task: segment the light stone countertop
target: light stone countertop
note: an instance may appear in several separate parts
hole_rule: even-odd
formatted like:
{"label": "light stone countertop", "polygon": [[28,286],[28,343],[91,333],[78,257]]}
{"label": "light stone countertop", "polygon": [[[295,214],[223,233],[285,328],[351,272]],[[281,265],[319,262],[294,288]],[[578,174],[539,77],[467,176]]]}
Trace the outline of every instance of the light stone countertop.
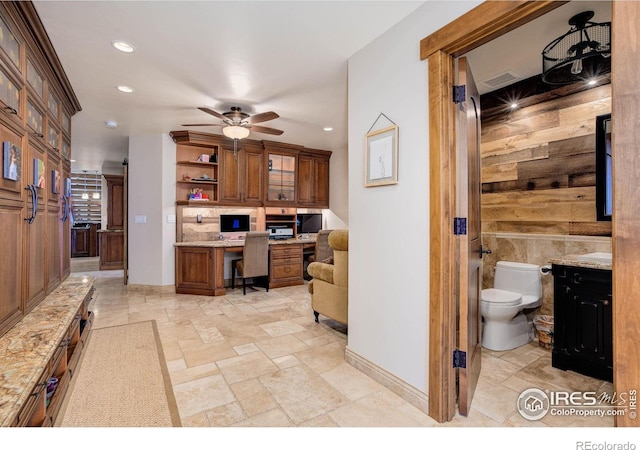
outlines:
{"label": "light stone countertop", "polygon": [[578,267],[585,268],[605,270],[612,270],[612,264],[608,263],[591,261],[584,261],[577,258],[580,255],[566,255],[564,256],[550,259],[549,263],[558,265]]}
{"label": "light stone countertop", "polygon": [[[173,245],[176,247],[233,247],[244,246],[244,242],[241,240],[228,240],[223,240],[205,241],[183,242],[177,242]],[[307,238],[279,239],[269,239],[269,245],[299,244],[312,244],[316,242],[316,236],[310,236]]]}
{"label": "light stone countertop", "polygon": [[28,398],[41,375],[67,332],[83,301],[90,292],[94,281],[94,277],[69,277],[30,312],[0,338],[0,426],[5,427],[11,424]]}

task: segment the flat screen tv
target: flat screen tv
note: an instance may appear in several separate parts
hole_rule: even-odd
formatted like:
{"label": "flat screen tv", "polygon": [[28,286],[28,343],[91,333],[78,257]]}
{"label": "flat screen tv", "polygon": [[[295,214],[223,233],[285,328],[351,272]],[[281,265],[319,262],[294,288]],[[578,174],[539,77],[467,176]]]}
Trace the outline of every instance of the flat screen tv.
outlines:
{"label": "flat screen tv", "polygon": [[250,231],[250,215],[242,215],[230,214],[228,215],[220,215],[220,230],[222,233],[237,232],[246,232]]}
{"label": "flat screen tv", "polygon": [[305,213],[303,214],[297,214],[297,233],[316,233],[322,229],[322,213]]}

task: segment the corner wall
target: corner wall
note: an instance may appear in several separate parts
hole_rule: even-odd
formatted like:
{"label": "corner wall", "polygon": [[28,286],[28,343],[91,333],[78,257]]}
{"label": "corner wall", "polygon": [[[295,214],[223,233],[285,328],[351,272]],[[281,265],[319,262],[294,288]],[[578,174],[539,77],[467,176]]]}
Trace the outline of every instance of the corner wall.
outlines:
{"label": "corner wall", "polygon": [[[349,59],[349,254],[349,325],[348,350],[424,393],[428,392],[429,250],[429,184],[427,63],[419,60],[419,41],[481,2],[436,2],[427,2],[404,20]],[[398,169],[398,185],[364,188],[364,139],[381,112],[399,126]]]}
{"label": "corner wall", "polygon": [[[174,272],[175,260],[173,243],[175,243],[175,223],[168,223],[167,217],[175,214],[175,164],[176,154],[175,145],[167,134],[157,135],[131,136],[129,140],[128,227],[128,252],[129,284],[134,285],[165,286],[174,284],[175,276]],[[139,222],[143,219],[145,223],[136,223],[136,215]]]}

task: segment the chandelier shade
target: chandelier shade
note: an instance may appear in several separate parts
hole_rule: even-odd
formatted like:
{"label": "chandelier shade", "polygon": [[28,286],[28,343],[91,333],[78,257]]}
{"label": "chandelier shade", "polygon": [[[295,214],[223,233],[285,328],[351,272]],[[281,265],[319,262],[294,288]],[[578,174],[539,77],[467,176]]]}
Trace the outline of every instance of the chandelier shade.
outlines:
{"label": "chandelier shade", "polygon": [[585,11],[572,17],[568,22],[572,27],[568,32],[554,40],[545,47],[542,53],[543,71],[542,79],[545,83],[555,85],[562,85],[580,81],[588,81],[609,73],[611,69],[611,22],[599,23],[589,22],[594,15],[593,11]]}
{"label": "chandelier shade", "polygon": [[243,139],[247,137],[250,133],[249,129],[245,127],[236,125],[227,125],[222,130],[223,134],[227,137],[235,140]]}

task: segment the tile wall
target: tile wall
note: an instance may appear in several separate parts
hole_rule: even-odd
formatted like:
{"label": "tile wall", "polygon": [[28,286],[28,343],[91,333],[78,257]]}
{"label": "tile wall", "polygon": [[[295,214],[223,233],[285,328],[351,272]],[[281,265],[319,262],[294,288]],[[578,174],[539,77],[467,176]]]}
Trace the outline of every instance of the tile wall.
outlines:
{"label": "tile wall", "polygon": [[[488,288],[493,286],[496,261],[512,261],[536,264],[541,266],[548,265],[550,258],[596,252],[611,252],[611,237],[563,235],[531,234],[515,233],[482,233],[483,248],[491,249],[492,253],[483,257],[483,288]],[[542,276],[543,292],[543,301],[538,314],[553,315],[553,277],[550,273]]]}

